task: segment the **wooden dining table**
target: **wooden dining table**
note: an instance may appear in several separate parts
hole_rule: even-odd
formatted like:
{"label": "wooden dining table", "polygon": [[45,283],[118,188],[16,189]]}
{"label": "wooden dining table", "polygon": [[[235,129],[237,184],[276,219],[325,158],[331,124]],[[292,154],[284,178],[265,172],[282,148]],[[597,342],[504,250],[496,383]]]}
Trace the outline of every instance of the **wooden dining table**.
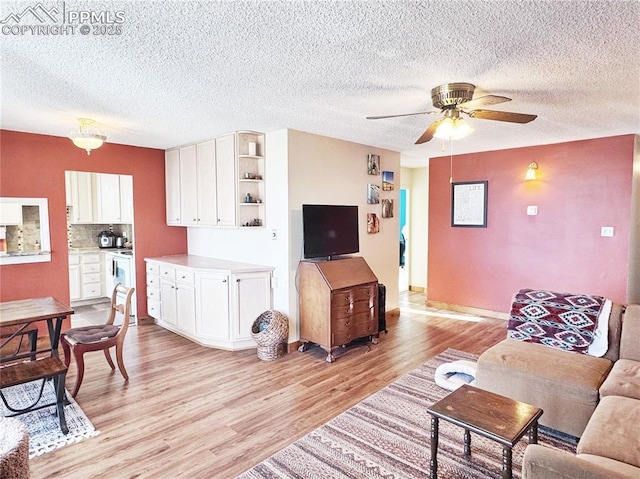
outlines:
{"label": "wooden dining table", "polygon": [[[34,323],[46,321],[49,338],[49,346],[32,351],[22,353],[18,351],[9,357],[1,357],[3,364],[9,359],[11,363],[0,368],[0,396],[6,407],[12,412],[11,416],[22,414],[35,410],[56,405],[61,429],[66,435],[68,431],[64,414],[65,394],[65,378],[67,369],[59,358],[58,348],[63,321],[74,312],[70,306],[52,297],[35,298],[4,302],[0,302],[0,333],[4,327],[10,328],[11,333],[6,335],[0,344],[0,350]],[[42,387],[37,401],[30,406],[22,409],[12,408],[7,402],[2,389],[40,379],[44,381],[53,379],[56,396],[56,402],[45,404],[39,404],[42,396]],[[30,357],[29,361],[20,361]]]}

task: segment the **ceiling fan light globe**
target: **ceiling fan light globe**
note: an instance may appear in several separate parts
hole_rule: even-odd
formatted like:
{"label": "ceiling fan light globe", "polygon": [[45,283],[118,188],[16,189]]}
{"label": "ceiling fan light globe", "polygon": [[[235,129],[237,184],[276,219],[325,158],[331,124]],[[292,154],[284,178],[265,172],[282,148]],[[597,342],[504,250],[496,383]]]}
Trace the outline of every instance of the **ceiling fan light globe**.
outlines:
{"label": "ceiling fan light globe", "polygon": [[473,128],[463,118],[453,118],[447,117],[438,127],[433,137],[446,140],[458,140],[467,136],[473,132]]}

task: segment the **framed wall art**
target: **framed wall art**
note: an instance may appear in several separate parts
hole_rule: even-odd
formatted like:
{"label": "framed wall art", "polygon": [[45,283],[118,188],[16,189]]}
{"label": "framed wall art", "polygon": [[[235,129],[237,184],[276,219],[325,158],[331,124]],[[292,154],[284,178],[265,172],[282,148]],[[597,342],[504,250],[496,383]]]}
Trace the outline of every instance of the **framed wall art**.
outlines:
{"label": "framed wall art", "polygon": [[379,204],[380,202],[380,186],[375,184],[368,184],[367,191],[367,203],[370,204]]}
{"label": "framed wall art", "polygon": [[451,223],[451,227],[476,227],[487,228],[487,222],[488,186],[488,181],[471,181],[467,182],[452,182]]}
{"label": "framed wall art", "polygon": [[369,175],[380,175],[380,155],[369,154],[367,160],[367,171]]}
{"label": "framed wall art", "polygon": [[390,191],[394,190],[394,172],[392,171],[383,171],[382,174],[382,190],[385,191]]}

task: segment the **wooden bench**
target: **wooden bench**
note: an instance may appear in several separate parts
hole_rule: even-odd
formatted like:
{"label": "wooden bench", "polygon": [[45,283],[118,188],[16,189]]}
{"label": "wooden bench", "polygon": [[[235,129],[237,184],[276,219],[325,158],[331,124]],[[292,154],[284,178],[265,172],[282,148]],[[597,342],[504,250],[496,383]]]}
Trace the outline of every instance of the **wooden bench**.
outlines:
{"label": "wooden bench", "polygon": [[[68,434],[68,429],[64,413],[65,395],[65,381],[67,368],[61,360],[57,357],[52,356],[41,359],[8,365],[0,368],[0,396],[5,405],[12,413],[6,416],[11,417],[55,405],[56,407],[61,429],[64,434]],[[42,387],[39,396],[35,403],[28,407],[23,409],[16,409],[11,407],[8,403],[2,391],[2,389],[34,381],[41,380],[45,381],[51,378],[54,382],[54,386],[56,394],[56,401],[53,403],[38,405],[42,396]]]}

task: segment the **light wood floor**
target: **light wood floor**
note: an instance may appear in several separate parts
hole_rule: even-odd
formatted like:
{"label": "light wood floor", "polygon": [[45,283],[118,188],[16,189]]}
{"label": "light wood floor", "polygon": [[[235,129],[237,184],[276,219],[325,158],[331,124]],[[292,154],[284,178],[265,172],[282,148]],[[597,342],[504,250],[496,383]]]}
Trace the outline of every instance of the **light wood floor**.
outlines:
{"label": "light wood floor", "polygon": [[[326,353],[316,347],[305,353],[293,352],[274,362],[258,361],[255,350],[232,353],[202,347],[152,324],[129,328],[125,346],[125,362],[131,379],[126,386],[118,372],[113,374],[100,352],[86,355],[85,379],[76,399],[101,435],[30,460],[32,479],[53,478],[77,479],[100,478],[233,478],[447,348],[453,348],[478,354],[505,337],[506,322],[437,311],[424,307],[422,293],[401,293],[402,314],[388,321],[388,334],[382,333],[379,344],[348,349],[331,365],[324,361]],[[75,368],[72,364],[68,377],[68,389],[75,380]]]}

